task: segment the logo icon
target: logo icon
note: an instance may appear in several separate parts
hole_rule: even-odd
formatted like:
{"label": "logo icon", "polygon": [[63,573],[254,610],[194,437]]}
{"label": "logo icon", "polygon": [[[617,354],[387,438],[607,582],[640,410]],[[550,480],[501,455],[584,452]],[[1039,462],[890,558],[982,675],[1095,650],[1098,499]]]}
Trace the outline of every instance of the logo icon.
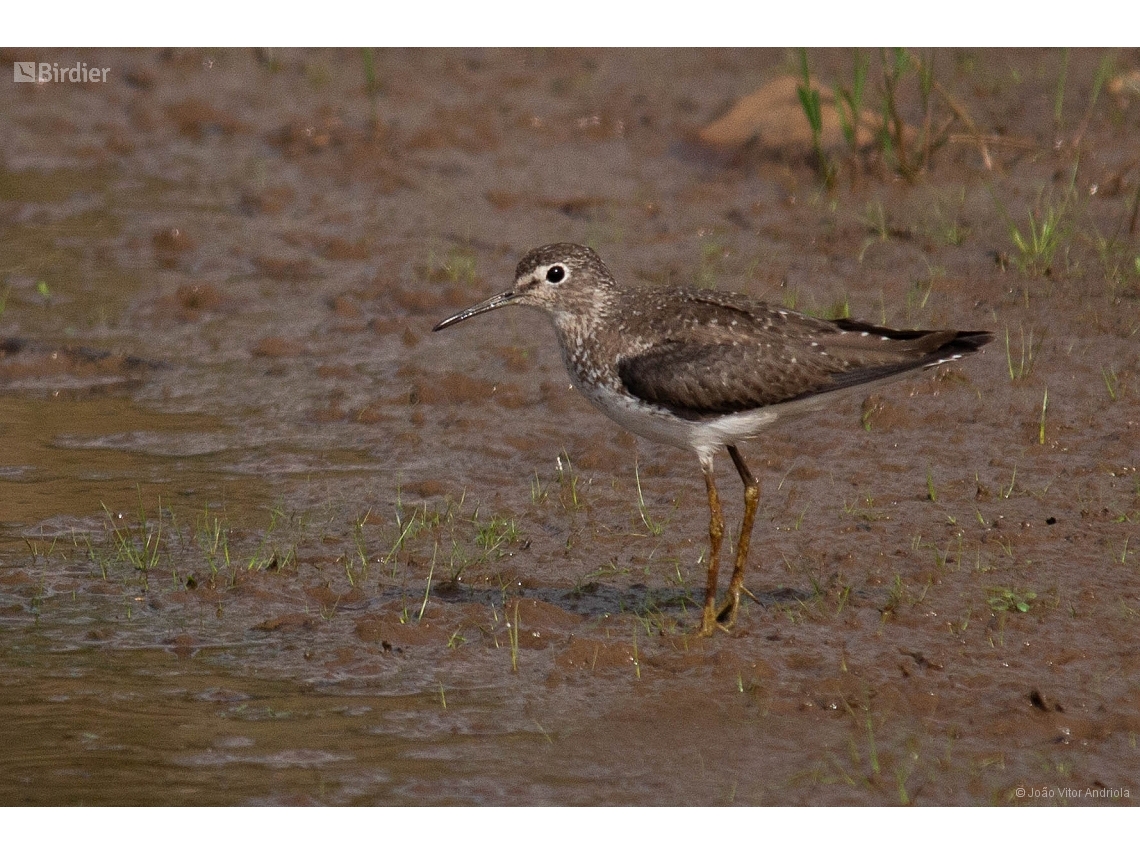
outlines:
{"label": "logo icon", "polygon": [[17,83],[33,83],[37,84],[58,83],[107,83],[111,67],[89,67],[86,62],[77,62],[72,65],[61,66],[57,63],[15,61],[13,65],[13,81]]}

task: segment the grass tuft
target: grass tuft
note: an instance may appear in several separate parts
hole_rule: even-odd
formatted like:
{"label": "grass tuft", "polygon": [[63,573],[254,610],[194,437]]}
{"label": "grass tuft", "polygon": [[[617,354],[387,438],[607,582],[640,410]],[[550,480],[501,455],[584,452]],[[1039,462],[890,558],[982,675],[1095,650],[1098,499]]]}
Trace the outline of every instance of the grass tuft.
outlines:
{"label": "grass tuft", "polygon": [[1011,380],[1018,381],[1026,379],[1031,373],[1042,344],[1042,337],[1036,337],[1033,328],[1027,332],[1019,323],[1019,345],[1015,348],[1011,341],[1010,328],[1006,328],[1004,337],[1008,371]]}
{"label": "grass tuft", "polygon": [[138,522],[135,527],[124,521],[124,515],[112,513],[104,503],[102,506],[110,526],[112,538],[117,547],[116,558],[127,562],[143,575],[144,583],[148,573],[157,566],[161,554],[162,538],[162,523],[161,504],[157,520],[151,526],[142,502],[141,488],[139,488]]}
{"label": "grass tuft", "polygon": [[802,83],[797,84],[797,94],[811,131],[813,156],[817,170],[827,187],[831,188],[834,184],[837,171],[835,165],[825,153],[822,146],[822,116],[821,93],[812,83],[806,47],[800,48],[799,52]]}
{"label": "grass tuft", "polygon": [[635,461],[635,481],[637,493],[639,514],[643,523],[648,531],[654,536],[658,536],[664,531],[664,525],[661,523],[652,519],[649,515],[646,507],[639,476],[639,467],[637,461]]}

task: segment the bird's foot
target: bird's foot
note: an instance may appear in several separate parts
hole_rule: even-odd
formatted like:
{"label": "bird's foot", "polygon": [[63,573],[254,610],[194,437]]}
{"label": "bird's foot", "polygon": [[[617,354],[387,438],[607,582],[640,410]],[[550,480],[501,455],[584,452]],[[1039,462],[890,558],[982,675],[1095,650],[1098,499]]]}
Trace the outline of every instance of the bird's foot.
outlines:
{"label": "bird's foot", "polygon": [[727,598],[725,602],[716,613],[715,618],[715,622],[718,627],[727,631],[732,628],[735,624],[739,607],[740,595],[740,591],[730,590]]}
{"label": "bird's foot", "polygon": [[719,612],[710,606],[706,606],[702,613],[702,619],[699,627],[697,630],[697,635],[703,637],[712,637],[718,629],[727,633],[731,626],[731,623],[726,625],[721,618],[721,614],[723,609]]}
{"label": "bird's foot", "polygon": [[702,620],[696,634],[701,637],[711,637],[714,633],[718,625],[715,612],[708,608],[704,608],[702,615]]}

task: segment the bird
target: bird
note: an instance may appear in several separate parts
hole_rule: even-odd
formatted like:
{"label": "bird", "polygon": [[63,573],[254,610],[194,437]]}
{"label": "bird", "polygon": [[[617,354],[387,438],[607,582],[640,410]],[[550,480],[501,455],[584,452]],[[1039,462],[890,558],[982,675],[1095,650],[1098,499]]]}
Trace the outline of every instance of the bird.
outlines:
{"label": "bird", "polygon": [[[994,336],[988,331],[894,329],[850,319],[824,320],[740,294],[690,287],[646,288],[619,283],[594,249],[571,243],[556,243],[529,250],[518,263],[512,287],[439,321],[433,332],[508,305],[544,311],[552,323],[565,367],[577,389],[606,416],[637,436],[696,453],[704,477],[709,507],[707,575],[698,634],[706,637],[735,626],[745,585],[745,568],[760,495],[760,482],[751,472],[737,445],[755,439],[775,423],[829,406],[837,396],[889,382],[980,351]],[[726,598],[717,605],[718,579],[724,520],[714,474],[714,456],[724,446],[744,486],[744,511]]]}

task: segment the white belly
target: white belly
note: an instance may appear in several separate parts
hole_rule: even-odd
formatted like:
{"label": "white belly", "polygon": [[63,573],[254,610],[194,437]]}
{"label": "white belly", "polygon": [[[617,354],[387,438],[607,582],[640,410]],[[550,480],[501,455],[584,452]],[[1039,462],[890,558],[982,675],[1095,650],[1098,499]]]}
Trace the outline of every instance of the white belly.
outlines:
{"label": "white belly", "polygon": [[693,450],[702,458],[709,457],[718,447],[754,438],[778,418],[777,409],[763,408],[698,420],[682,419],[665,408],[644,404],[608,386],[585,387],[579,383],[578,388],[601,411],[629,431],[647,439],[676,447]]}

